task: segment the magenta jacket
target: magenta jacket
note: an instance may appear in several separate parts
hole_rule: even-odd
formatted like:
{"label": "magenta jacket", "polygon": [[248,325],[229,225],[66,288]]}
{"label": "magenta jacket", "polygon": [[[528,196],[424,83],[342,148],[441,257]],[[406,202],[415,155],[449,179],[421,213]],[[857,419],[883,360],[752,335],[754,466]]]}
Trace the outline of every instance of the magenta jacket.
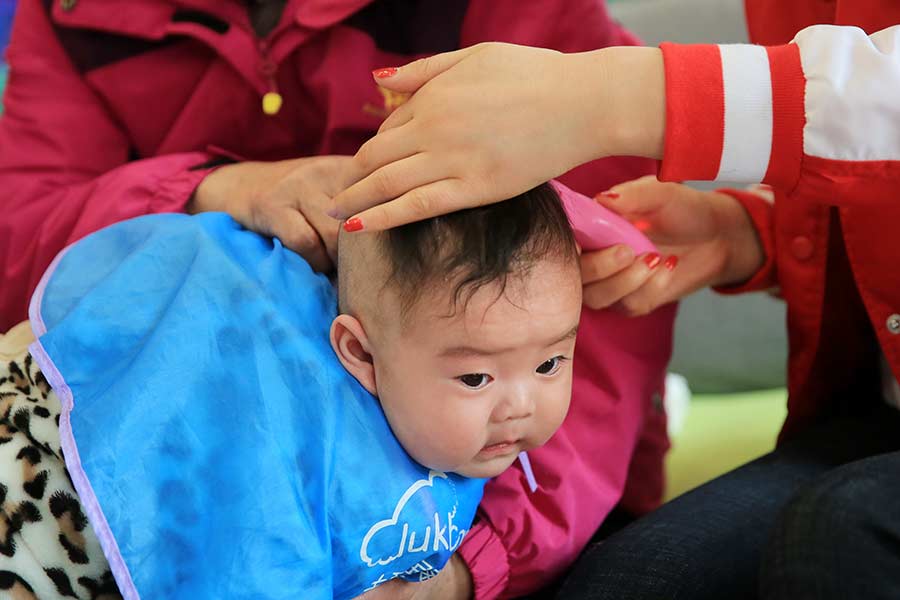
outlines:
{"label": "magenta jacket", "polygon": [[[53,257],[66,245],[106,225],[143,214],[180,211],[210,168],[222,157],[273,160],[320,154],[352,154],[373,134],[392,106],[372,82],[371,69],[404,64],[413,58],[484,41],[507,41],[573,52],[637,42],[611,20],[600,0],[443,0],[436,2],[409,0],[289,0],[279,25],[262,41],[253,34],[244,3],[236,0],[77,0],[73,2],[21,0],[8,53],[10,72],[0,129],[0,332],[26,318],[27,300]],[[632,511],[647,510],[661,495],[661,463],[666,444],[663,414],[652,407],[661,390],[670,332],[648,329],[639,318],[613,334],[579,345],[594,352],[578,362],[572,412],[557,436],[531,457],[541,489],[531,495],[515,468],[489,484],[479,519],[460,551],[473,573],[477,599],[523,594],[553,579],[572,562],[622,494]],[[608,159],[584,166],[561,179],[571,187],[589,195],[654,170],[652,162],[633,159]],[[284,99],[282,109],[272,117],[262,112],[261,97],[276,89]],[[603,358],[627,346],[644,359],[624,365]]]}

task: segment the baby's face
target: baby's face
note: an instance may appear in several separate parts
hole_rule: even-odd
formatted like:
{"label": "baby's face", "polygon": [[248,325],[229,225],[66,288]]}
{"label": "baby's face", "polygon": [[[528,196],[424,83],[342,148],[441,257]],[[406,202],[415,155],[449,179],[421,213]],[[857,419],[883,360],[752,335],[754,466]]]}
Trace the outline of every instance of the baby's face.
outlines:
{"label": "baby's face", "polygon": [[405,322],[383,328],[376,337],[371,337],[377,392],[392,430],[407,452],[418,462],[428,467],[471,477],[494,477],[508,468],[520,452],[543,445],[560,426],[568,410],[572,384],[572,360],[582,300],[580,274],[573,262],[556,259],[537,263],[527,275],[509,277],[505,294],[498,297],[498,285],[489,285],[478,290],[465,307],[451,316],[450,288],[421,295]]}

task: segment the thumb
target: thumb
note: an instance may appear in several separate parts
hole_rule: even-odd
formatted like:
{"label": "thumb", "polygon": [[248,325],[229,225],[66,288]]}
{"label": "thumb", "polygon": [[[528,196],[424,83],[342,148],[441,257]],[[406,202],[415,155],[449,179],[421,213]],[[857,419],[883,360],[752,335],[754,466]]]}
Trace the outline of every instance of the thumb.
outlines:
{"label": "thumb", "polygon": [[653,174],[615,186],[595,196],[595,200],[600,204],[626,218],[651,213],[660,208],[671,196],[672,190],[668,187],[674,184],[660,183]]}
{"label": "thumb", "polygon": [[327,273],[333,266],[324,241],[315,229],[299,211],[291,207],[277,207],[270,216],[272,225],[270,235],[279,239],[285,247],[299,254],[310,266],[315,271],[321,273]]}
{"label": "thumb", "polygon": [[379,86],[392,91],[404,93],[413,93],[432,79],[452,67],[477,50],[477,45],[466,48],[420,59],[398,68],[389,67],[374,70],[373,74]]}

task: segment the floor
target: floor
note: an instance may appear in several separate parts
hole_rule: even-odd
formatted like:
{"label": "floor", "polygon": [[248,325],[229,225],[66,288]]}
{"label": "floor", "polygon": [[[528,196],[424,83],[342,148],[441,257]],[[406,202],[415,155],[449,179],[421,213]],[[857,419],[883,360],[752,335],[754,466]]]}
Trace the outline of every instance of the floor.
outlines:
{"label": "floor", "polygon": [[668,478],[667,500],[672,498],[771,450],[786,415],[786,392],[783,388],[734,394],[707,394],[695,395],[691,401],[683,428],[672,441],[672,449],[667,460]]}

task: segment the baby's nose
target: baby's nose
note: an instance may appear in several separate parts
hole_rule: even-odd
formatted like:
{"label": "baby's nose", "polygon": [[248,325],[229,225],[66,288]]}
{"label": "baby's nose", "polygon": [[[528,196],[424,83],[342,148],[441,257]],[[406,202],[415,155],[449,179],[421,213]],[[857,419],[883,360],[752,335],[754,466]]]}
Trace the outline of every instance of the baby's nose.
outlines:
{"label": "baby's nose", "polygon": [[528,418],[533,414],[535,406],[534,397],[534,392],[528,388],[528,386],[520,385],[522,386],[513,386],[508,392],[504,400],[498,408],[497,420],[502,421]]}

